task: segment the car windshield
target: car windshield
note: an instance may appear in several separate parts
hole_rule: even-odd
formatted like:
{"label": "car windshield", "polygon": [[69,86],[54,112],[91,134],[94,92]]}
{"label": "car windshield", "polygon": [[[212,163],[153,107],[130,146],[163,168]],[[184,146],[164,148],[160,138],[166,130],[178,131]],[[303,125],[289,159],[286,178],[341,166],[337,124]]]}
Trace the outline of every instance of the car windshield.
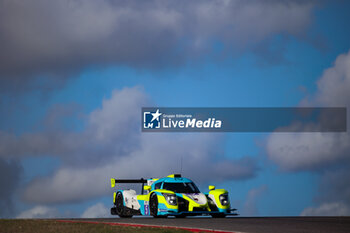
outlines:
{"label": "car windshield", "polygon": [[166,181],[163,185],[163,189],[169,190],[178,193],[200,193],[200,192],[196,185],[192,182],[188,182],[184,183],[185,182],[177,183],[166,183]]}

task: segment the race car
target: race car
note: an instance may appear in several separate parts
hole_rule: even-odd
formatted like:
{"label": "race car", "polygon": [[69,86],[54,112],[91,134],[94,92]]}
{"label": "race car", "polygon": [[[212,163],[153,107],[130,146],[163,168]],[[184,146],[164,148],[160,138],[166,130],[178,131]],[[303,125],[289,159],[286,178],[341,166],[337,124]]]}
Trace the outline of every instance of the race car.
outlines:
{"label": "race car", "polygon": [[197,215],[210,215],[213,217],[224,217],[228,215],[236,215],[236,209],[231,209],[228,192],[224,189],[216,189],[215,186],[209,186],[209,193],[201,193],[195,183],[189,179],[183,177],[179,174],[172,174],[164,178],[138,179],[111,179],[111,187],[114,188],[119,183],[138,183],[142,184],[141,194],[136,194],[136,191],[131,189],[123,190],[117,190],[113,195],[113,201],[114,205],[111,209],[111,214],[124,218],[129,218],[135,215],[141,215],[157,217],[165,217],[169,216],[182,217]]}

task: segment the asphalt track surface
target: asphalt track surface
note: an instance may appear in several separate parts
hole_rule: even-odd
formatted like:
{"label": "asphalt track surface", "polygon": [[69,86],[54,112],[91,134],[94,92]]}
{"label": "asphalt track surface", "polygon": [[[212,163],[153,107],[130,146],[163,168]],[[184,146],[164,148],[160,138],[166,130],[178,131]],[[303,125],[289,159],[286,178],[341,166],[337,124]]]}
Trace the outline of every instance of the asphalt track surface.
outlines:
{"label": "asphalt track surface", "polygon": [[196,217],[198,218],[191,217],[180,219],[171,218],[161,219],[155,219],[150,217],[136,218],[135,217],[129,219],[115,218],[93,219],[71,219],[81,221],[106,222],[148,225],[164,226],[207,229],[211,230],[254,233],[350,233],[350,217],[231,217],[214,219],[210,217]]}

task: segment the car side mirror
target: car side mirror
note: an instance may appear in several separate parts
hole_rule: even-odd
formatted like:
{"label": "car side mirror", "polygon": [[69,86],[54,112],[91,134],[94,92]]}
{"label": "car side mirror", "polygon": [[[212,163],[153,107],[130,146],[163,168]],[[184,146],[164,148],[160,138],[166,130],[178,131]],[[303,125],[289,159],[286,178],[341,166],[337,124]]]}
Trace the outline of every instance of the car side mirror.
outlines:
{"label": "car side mirror", "polygon": [[145,185],[144,188],[144,190],[149,190],[147,191],[151,190],[151,186]]}
{"label": "car side mirror", "polygon": [[211,185],[209,185],[209,190],[215,190],[215,186]]}

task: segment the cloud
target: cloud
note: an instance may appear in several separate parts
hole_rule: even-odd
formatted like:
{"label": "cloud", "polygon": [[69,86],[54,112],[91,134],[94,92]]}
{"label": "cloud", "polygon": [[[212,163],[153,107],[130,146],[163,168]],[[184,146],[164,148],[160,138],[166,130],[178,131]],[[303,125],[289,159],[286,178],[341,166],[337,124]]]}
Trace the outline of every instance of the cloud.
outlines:
{"label": "cloud", "polygon": [[349,159],[350,143],[350,138],[348,133],[300,133],[294,134],[290,133],[272,133],[268,140],[267,145],[268,157],[279,165],[283,169],[289,171],[312,170],[319,170],[338,163],[341,161]]}
{"label": "cloud", "polygon": [[303,216],[348,216],[350,215],[350,211],[349,207],[342,203],[335,202],[333,203],[326,203],[322,204],[318,207],[309,207],[304,209],[300,215]]}
{"label": "cloud", "polygon": [[[319,191],[313,200],[320,206],[307,208],[300,214],[305,215],[348,215],[350,207],[350,183],[348,178],[350,175],[350,135],[347,129],[347,132],[341,133],[325,133],[271,134],[268,139],[266,146],[268,157],[286,171],[310,171],[317,172],[320,176],[320,182]],[[302,106],[346,107],[348,110],[350,106],[350,50],[348,53],[339,55],[335,61],[333,66],[325,70],[317,83],[317,90],[315,94],[302,100],[300,104]],[[347,113],[347,122],[349,122],[350,117]]]}
{"label": "cloud", "polygon": [[32,208],[33,209],[26,210],[20,213],[16,218],[24,219],[33,218],[55,218],[60,217],[58,210],[52,207],[43,206],[39,205]]}
{"label": "cloud", "polygon": [[11,217],[14,213],[14,207],[13,196],[20,183],[20,178],[23,170],[18,161],[12,160],[5,160],[0,158],[0,217],[6,218]]}
{"label": "cloud", "polygon": [[[349,161],[350,143],[350,136],[347,131],[346,133],[313,133],[283,134],[271,134],[267,142],[267,149],[268,157],[277,163],[282,168],[289,171],[310,170],[314,169],[319,170],[344,161]],[[311,97],[301,101],[301,106],[345,107],[350,108],[350,95],[348,90],[350,90],[350,53],[338,55],[333,67],[327,69],[320,78],[317,83],[317,92]],[[347,120],[349,123],[350,118],[348,113]]]}
{"label": "cloud", "polygon": [[[48,218],[61,218],[63,217],[68,218],[77,217],[76,214],[69,212],[63,213],[65,214],[60,213],[57,208],[53,207],[49,207],[44,205],[39,205],[27,210],[23,211],[16,216],[16,218],[20,219],[41,218],[47,219]],[[97,203],[89,207],[82,213],[80,217],[83,218],[96,218],[109,217],[110,215],[110,209],[106,207],[103,203]]]}
{"label": "cloud", "polygon": [[248,193],[243,207],[242,214],[248,216],[257,216],[259,215],[257,207],[257,203],[258,201],[261,197],[267,190],[268,189],[267,185],[262,185],[262,186],[255,188],[251,189]]}
{"label": "cloud", "polygon": [[15,90],[19,91],[26,88],[51,88],[62,85],[71,74],[87,67],[113,65],[128,65],[133,67],[156,68],[172,65],[178,65],[185,61],[211,51],[211,44],[216,41],[222,42],[225,46],[225,51],[229,54],[233,54],[232,49],[240,50],[258,45],[260,42],[265,44],[268,39],[277,34],[290,35],[302,37],[311,21],[311,17],[314,1],[242,1],[238,0],[228,1],[158,1],[112,1],[74,0],[54,1],[33,0],[29,1],[1,1],[0,16],[0,81],[1,91]]}
{"label": "cloud", "polygon": [[81,216],[81,218],[101,218],[110,217],[110,209],[106,207],[103,203],[98,203],[86,209]]}
{"label": "cloud", "polygon": [[308,207],[304,209],[301,213],[302,216],[339,216],[343,216],[350,215],[350,181],[348,178],[350,175],[350,169],[349,161],[341,164],[334,168],[330,168],[321,173],[320,177],[321,181],[319,185],[318,191],[313,200],[319,205],[316,207]]}
{"label": "cloud", "polygon": [[[182,170],[184,174],[200,184],[213,181],[220,182],[228,180],[240,180],[254,178],[258,170],[257,162],[254,158],[247,156],[237,159],[229,158],[224,156],[223,134],[197,133],[180,134],[176,133],[141,133],[140,126],[140,115],[141,107],[151,105],[148,97],[141,87],[135,87],[113,91],[111,98],[103,100],[101,108],[96,109],[87,116],[84,130],[78,132],[54,130],[50,129],[34,133],[29,133],[17,136],[4,133],[0,136],[0,157],[7,158],[11,157],[22,158],[30,156],[57,156],[62,162],[62,166],[47,177],[38,177],[28,183],[23,193],[23,199],[29,202],[43,204],[56,203],[77,202],[106,195],[111,192],[109,181],[111,177],[120,178],[162,177],[180,171],[181,157],[183,161]],[[55,119],[50,112],[49,119]],[[62,111],[58,113],[59,117]]]}
{"label": "cloud", "polygon": [[[224,159],[209,151],[216,147],[213,141],[199,137],[195,140],[188,137],[182,140],[177,137],[164,139],[160,136],[146,139],[141,149],[132,153],[128,156],[111,159],[109,163],[104,165],[85,168],[67,167],[61,168],[52,175],[54,176],[36,179],[29,184],[24,193],[24,200],[36,203],[58,203],[82,201],[88,199],[105,195],[111,192],[110,185],[110,178],[137,178],[160,177],[179,171],[180,156],[184,154],[183,174],[199,182],[220,181],[236,179],[248,179],[254,177],[257,169],[255,161],[248,158],[241,160]],[[220,165],[226,163],[224,168]]]}
{"label": "cloud", "polygon": [[73,131],[61,130],[53,127],[59,124],[63,112],[69,112],[73,105],[68,105],[68,110],[62,110],[63,106],[56,107],[53,111],[49,111],[48,115],[44,120],[44,125],[48,126],[43,131],[36,133],[24,133],[19,136],[5,132],[0,132],[0,158],[21,158],[29,156],[41,156],[45,155],[58,156],[63,160],[68,163],[84,164],[94,162],[104,162],[112,156],[110,152],[116,153],[120,156],[130,153],[139,143],[140,131],[139,126],[141,106],[144,106],[148,101],[146,95],[139,86],[134,88],[125,88],[120,91],[115,90],[112,94],[112,99],[105,99],[102,103],[102,109],[96,109],[88,116],[85,122],[85,129],[82,133]]}
{"label": "cloud", "polygon": [[322,173],[321,179],[322,181],[320,184],[318,195],[316,197],[316,201],[321,202],[341,202],[345,204],[350,208],[350,180],[346,178],[350,177],[350,167],[349,162],[344,162],[343,164],[339,164],[337,168],[329,169]]}

